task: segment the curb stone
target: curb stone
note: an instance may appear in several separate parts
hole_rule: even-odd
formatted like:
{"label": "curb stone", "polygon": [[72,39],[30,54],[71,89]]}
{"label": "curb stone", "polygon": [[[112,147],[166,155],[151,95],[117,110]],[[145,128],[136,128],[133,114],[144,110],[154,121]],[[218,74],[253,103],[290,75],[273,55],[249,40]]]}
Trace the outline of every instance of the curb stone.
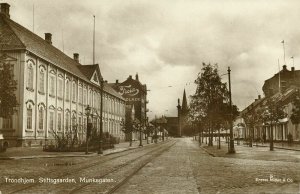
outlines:
{"label": "curb stone", "polygon": [[[39,155],[33,156],[24,156],[6,157],[0,157],[0,160],[14,160],[29,159],[46,158],[52,158],[69,157],[90,157],[103,156],[110,155],[122,152],[133,149],[137,149],[141,147],[138,146],[136,147],[119,148],[121,149],[119,150],[110,152],[102,154],[103,155],[98,155],[97,153],[93,153],[88,155],[49,155],[37,156]],[[149,145],[151,145],[152,144],[147,144],[142,147]],[[161,143],[160,141],[159,143]]]}
{"label": "curb stone", "polygon": [[211,156],[213,157],[217,157],[217,155],[209,151],[203,147],[201,146],[200,148],[202,149]]}

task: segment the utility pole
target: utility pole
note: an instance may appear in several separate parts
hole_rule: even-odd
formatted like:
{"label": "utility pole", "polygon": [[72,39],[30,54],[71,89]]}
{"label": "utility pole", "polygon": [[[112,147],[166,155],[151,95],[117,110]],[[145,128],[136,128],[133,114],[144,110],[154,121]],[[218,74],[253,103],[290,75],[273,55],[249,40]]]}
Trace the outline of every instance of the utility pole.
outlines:
{"label": "utility pole", "polygon": [[234,145],[233,132],[233,123],[232,119],[233,121],[232,116],[232,99],[231,94],[232,96],[231,91],[231,80],[230,73],[231,71],[229,66],[228,69],[228,73],[229,89],[229,95],[230,111],[230,144],[229,148],[228,153],[235,153]]}
{"label": "utility pole", "polygon": [[100,130],[99,139],[100,137],[99,143],[99,147],[98,154],[103,154],[102,138],[103,134],[103,120],[102,122],[103,116],[103,93],[104,91],[103,86],[104,82],[102,77],[101,80],[100,84],[102,85],[100,85],[101,89],[100,97],[101,101],[100,112]]}

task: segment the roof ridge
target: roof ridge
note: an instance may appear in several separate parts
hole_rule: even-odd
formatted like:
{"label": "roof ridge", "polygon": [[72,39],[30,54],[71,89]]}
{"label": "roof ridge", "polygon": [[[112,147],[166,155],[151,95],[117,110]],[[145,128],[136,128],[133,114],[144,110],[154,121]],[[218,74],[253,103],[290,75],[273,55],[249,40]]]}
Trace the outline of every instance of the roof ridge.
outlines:
{"label": "roof ridge", "polygon": [[[33,32],[24,26],[23,26],[20,24],[9,18],[5,18],[3,19],[8,21],[5,21],[8,25],[10,28],[11,29],[12,29],[14,33],[22,43],[23,44],[25,48],[27,48],[26,46],[20,39],[12,27],[11,27],[9,22],[10,22],[14,25],[16,25],[16,27],[20,28],[26,31],[26,33],[28,33],[32,34],[34,38],[38,38],[39,40],[44,42],[45,44],[45,45],[49,46],[53,48],[57,51],[64,55],[75,62],[79,65],[83,65],[82,64],[76,61],[70,56],[65,53],[58,48],[52,44],[47,43],[46,40],[37,34]],[[50,58],[49,60],[51,60]]]}
{"label": "roof ridge", "polygon": [[23,42],[18,36],[15,31],[9,24],[7,20],[14,21],[12,20],[11,19],[6,17],[1,14],[0,13],[0,17],[9,28],[14,34],[15,36],[20,42],[24,48],[26,48],[25,44]]}

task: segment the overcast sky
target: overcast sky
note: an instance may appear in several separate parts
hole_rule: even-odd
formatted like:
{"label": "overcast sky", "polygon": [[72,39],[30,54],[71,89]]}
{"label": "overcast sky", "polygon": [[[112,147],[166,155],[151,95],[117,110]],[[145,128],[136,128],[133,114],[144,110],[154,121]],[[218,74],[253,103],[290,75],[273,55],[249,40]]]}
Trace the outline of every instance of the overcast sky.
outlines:
{"label": "overcast sky", "polygon": [[[138,74],[142,83],[147,84],[150,116],[159,115],[176,116],[177,97],[182,99],[183,89],[185,88],[188,96],[195,92],[194,81],[201,69],[203,63],[218,63],[220,74],[227,73],[227,67],[230,66],[232,70],[232,83],[233,103],[237,104],[240,110],[251,103],[259,94],[263,95],[262,88],[264,81],[278,72],[278,58],[282,67],[283,63],[283,50],[281,41],[285,39],[286,57],[286,63],[289,70],[292,65],[291,55],[295,57],[295,69],[300,69],[299,64],[300,38],[299,33],[300,1],[294,0],[251,0],[247,1],[235,0],[158,0],[154,1],[132,0],[37,0],[0,0],[11,5],[10,9],[11,19],[33,31],[33,4],[35,9],[34,32],[43,38],[46,31],[52,33],[53,45],[62,50],[68,55],[72,57],[75,52],[79,52],[81,64],[92,64],[93,15],[96,15],[96,61],[100,66],[104,79],[114,83],[116,79],[122,82],[130,75]],[[225,75],[223,82],[228,82]]]}

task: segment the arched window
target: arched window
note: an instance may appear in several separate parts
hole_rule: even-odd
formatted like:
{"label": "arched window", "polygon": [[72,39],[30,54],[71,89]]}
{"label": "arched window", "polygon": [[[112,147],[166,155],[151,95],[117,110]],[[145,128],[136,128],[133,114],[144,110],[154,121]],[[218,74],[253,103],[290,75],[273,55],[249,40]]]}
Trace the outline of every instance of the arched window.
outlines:
{"label": "arched window", "polygon": [[63,113],[59,112],[57,114],[57,130],[60,131],[62,130],[62,114]]}
{"label": "arched window", "polygon": [[66,113],[65,117],[66,115],[65,122],[66,122],[65,125],[65,130],[68,131],[70,126],[70,113],[68,112],[66,112]]}
{"label": "arched window", "polygon": [[27,110],[27,129],[32,129],[32,106],[30,105],[28,105]]}
{"label": "arched window", "polygon": [[82,130],[82,116],[79,116],[78,119],[78,132],[80,132],[81,134]]}
{"label": "arched window", "polygon": [[33,84],[34,74],[33,63],[30,61],[29,61],[27,69],[27,88],[31,90],[33,90]]}
{"label": "arched window", "polygon": [[67,79],[66,82],[66,100],[70,100],[70,83]]}
{"label": "arched window", "polygon": [[87,105],[87,90],[85,89],[83,89],[83,104],[86,105]]}
{"label": "arched window", "polygon": [[81,103],[82,103],[82,98],[83,92],[82,91],[82,87],[79,87],[78,98],[78,102]]}
{"label": "arched window", "polygon": [[54,131],[54,111],[50,111],[49,114],[49,127],[50,131]]}
{"label": "arched window", "polygon": [[12,128],[12,116],[7,117],[9,118],[2,118],[2,128],[1,126],[0,124],[0,130],[1,128],[4,129],[8,129]]}
{"label": "arched window", "polygon": [[63,82],[62,78],[58,78],[58,84],[57,88],[58,92],[58,96],[59,98],[63,98]]}
{"label": "arched window", "polygon": [[41,108],[40,106],[38,115],[39,119],[39,129],[42,130],[43,130],[44,124],[44,110],[42,106]]}
{"label": "arched window", "polygon": [[45,72],[43,68],[41,70],[40,68],[39,79],[39,91],[42,93],[46,92],[44,91],[45,85],[45,80],[44,82],[45,78]]}
{"label": "arched window", "polygon": [[75,102],[76,102],[76,97],[77,91],[76,84],[77,83],[73,82],[72,87],[72,101]]}

